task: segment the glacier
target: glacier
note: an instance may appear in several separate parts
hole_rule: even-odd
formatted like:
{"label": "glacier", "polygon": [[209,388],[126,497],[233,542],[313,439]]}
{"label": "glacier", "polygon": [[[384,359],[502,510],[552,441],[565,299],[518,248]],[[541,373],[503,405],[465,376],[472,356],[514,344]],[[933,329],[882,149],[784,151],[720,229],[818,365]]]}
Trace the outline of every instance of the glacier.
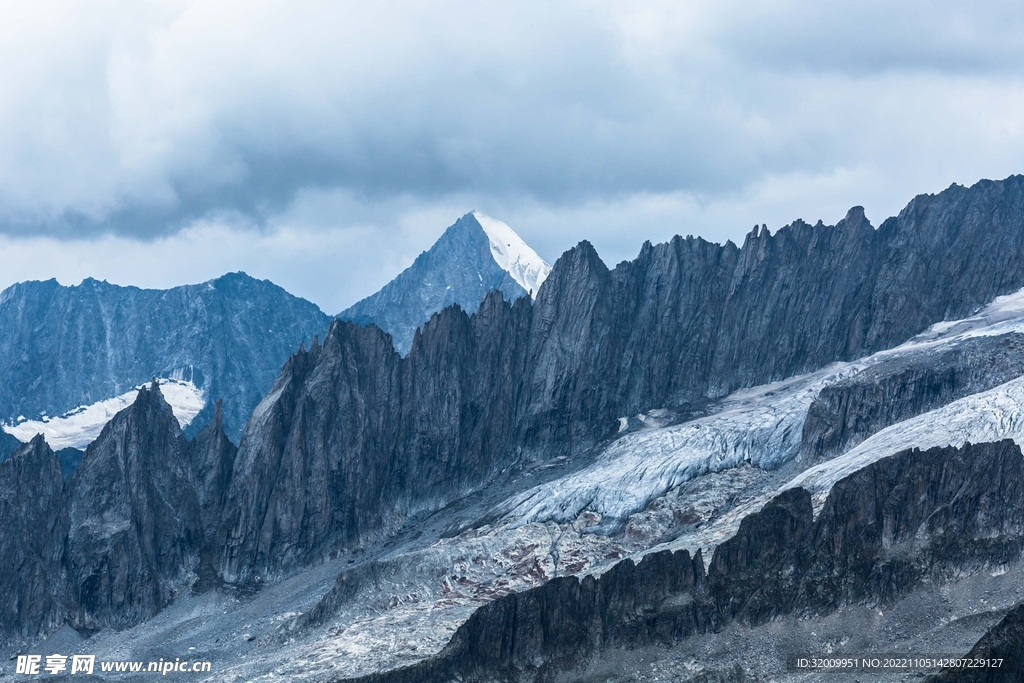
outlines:
{"label": "glacier", "polygon": [[[97,438],[105,425],[119,412],[133,403],[141,389],[153,383],[146,383],[121,394],[86,406],[81,406],[56,417],[42,416],[33,420],[19,418],[16,422],[2,425],[2,430],[24,442],[29,442],[36,434],[42,434],[49,445],[55,450],[69,447],[83,449]],[[155,380],[178,421],[183,428],[192,422],[205,405],[205,393],[189,379],[184,379],[182,373],[172,373],[172,376]]]}
{"label": "glacier", "polygon": [[[552,521],[566,524],[587,510],[602,516],[601,530],[610,531],[668,491],[699,476],[747,464],[771,471],[800,459],[802,428],[811,404],[823,388],[854,375],[874,365],[896,357],[929,353],[971,338],[1024,332],[1024,289],[996,299],[971,317],[938,323],[903,344],[854,361],[832,364],[820,370],[771,384],[737,391],[718,402],[713,414],[674,426],[650,427],[622,435],[601,452],[592,464],[566,477],[532,488],[507,501],[501,508],[504,517],[517,524]],[[844,455],[805,471],[787,485],[810,488],[817,502],[823,501],[834,482],[875,460],[916,445],[923,448],[1013,438],[1024,445],[1024,377],[884,429]],[[651,424],[650,415],[639,415],[641,422]],[[620,431],[629,421],[621,417]]]}

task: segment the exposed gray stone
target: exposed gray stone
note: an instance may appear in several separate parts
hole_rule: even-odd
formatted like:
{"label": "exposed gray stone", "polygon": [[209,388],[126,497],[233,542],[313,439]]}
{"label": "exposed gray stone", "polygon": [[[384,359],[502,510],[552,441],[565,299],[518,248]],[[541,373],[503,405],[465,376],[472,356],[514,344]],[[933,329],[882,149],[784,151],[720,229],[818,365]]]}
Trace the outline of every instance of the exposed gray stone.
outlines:
{"label": "exposed gray stone", "polygon": [[88,449],[80,465],[66,488],[62,513],[67,525],[64,561],[69,593],[69,622],[76,628],[90,631],[105,627],[122,628],[152,617],[172,600],[178,591],[191,586],[203,539],[197,488],[189,460],[189,445],[158,387],[143,388],[134,404],[117,414]]}
{"label": "exposed gray stone", "polygon": [[1024,374],[1024,335],[1011,334],[1000,336],[969,339],[939,354],[898,357],[867,369],[850,378],[825,387],[809,408],[803,429],[803,449],[811,458],[818,459],[845,452],[881,429],[974,393],[985,391]]}
{"label": "exposed gray stone", "polygon": [[57,457],[40,435],[14,452],[9,459],[0,464],[0,515],[3,531],[0,537],[0,642],[7,640],[31,639],[55,630],[64,622],[60,579],[62,546],[65,528],[61,523],[59,514],[64,481]]}

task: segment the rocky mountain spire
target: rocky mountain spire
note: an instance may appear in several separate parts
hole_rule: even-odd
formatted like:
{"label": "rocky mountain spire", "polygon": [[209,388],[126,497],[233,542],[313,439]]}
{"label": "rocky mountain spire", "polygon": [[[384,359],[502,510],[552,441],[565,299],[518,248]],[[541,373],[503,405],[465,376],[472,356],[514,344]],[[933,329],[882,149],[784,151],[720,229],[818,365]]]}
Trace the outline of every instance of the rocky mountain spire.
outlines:
{"label": "rocky mountain spire", "polygon": [[61,497],[64,481],[57,457],[40,434],[19,448],[4,462],[0,463],[0,519],[3,529],[0,539],[0,590],[0,639],[29,639],[52,631],[63,623],[61,560],[65,527],[60,518]]}
{"label": "rocky mountain spire", "polygon": [[376,293],[360,301],[338,314],[338,318],[364,325],[372,323],[391,334],[396,348],[404,355],[408,352],[416,331],[435,314],[453,303],[468,311],[475,311],[488,292],[498,290],[510,301],[528,295],[535,296],[552,268],[506,224],[477,212],[466,214],[448,228],[431,248],[417,257],[413,264]]}
{"label": "rocky mountain spire", "polygon": [[71,620],[75,627],[90,630],[106,627],[123,628],[152,616],[171,601],[178,590],[190,586],[203,538],[198,489],[189,458],[189,445],[158,385],[143,388],[134,404],[114,416],[88,450],[67,487],[63,511],[68,529],[64,562],[69,580]]}

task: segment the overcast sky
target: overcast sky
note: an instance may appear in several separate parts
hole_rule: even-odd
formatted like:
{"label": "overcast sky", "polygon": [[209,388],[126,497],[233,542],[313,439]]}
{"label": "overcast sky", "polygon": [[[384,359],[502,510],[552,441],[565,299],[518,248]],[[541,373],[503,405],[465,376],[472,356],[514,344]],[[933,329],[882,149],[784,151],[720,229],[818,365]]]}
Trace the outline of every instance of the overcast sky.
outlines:
{"label": "overcast sky", "polygon": [[644,240],[663,241],[678,233],[739,242],[755,223],[777,228],[797,218],[834,223],[853,205],[863,205],[875,226],[919,193],[1024,172],[1024,13],[1020,2],[642,2],[479,2],[268,2],[2,1],[0,14],[0,284],[53,277],[72,285],[89,276],[154,288],[201,281],[235,269],[272,280],[333,313],[382,286],[462,214],[475,209],[506,221],[550,262],[581,239],[590,239],[609,265],[634,256]]}

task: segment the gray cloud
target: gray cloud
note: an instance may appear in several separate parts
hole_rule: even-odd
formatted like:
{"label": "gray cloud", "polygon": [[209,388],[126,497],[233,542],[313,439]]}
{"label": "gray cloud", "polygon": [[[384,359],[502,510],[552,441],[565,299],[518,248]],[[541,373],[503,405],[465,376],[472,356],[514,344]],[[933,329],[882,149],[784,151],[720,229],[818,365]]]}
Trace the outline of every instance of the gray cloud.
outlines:
{"label": "gray cloud", "polygon": [[[17,135],[3,146],[5,161],[0,188],[5,230],[60,234],[106,231],[147,237],[173,232],[200,216],[236,211],[258,222],[284,210],[302,188],[342,188],[373,200],[409,194],[427,201],[462,192],[527,198],[558,206],[638,192],[730,193],[768,175],[829,169],[848,163],[856,150],[837,137],[836,126],[801,113],[845,102],[842,82],[821,83],[823,77],[925,69],[954,74],[1020,69],[1019,10],[1008,2],[968,11],[950,3],[391,3],[370,9],[365,3],[183,4],[161,12],[130,10],[130,4],[106,5],[107,14],[76,29],[65,5],[41,6],[36,15],[22,18],[39,37],[7,47],[36,77],[13,83],[0,103],[0,119]],[[872,122],[844,120],[841,135],[856,144],[874,132]]]}
{"label": "gray cloud", "polygon": [[[259,271],[335,310],[384,281],[460,214],[476,207],[508,221],[551,260],[581,238],[590,238],[609,262],[632,256],[644,239],[666,239],[675,233],[737,239],[756,222],[776,227],[798,217],[835,222],[851,204],[864,204],[876,223],[918,193],[1020,171],[1024,149],[1024,46],[1019,39],[1024,11],[1015,3],[883,2],[445,2],[186,2],[152,5],[113,0],[86,10],[71,2],[39,2],[5,9],[0,22],[0,61],[13,66],[0,75],[0,223],[10,254],[34,245],[41,257],[57,243],[42,238],[105,244],[116,254],[62,262],[66,278],[81,273],[161,286],[237,268]],[[119,265],[118,255],[170,247],[186,252],[229,248],[236,250],[148,277],[142,270]],[[318,255],[276,265],[207,228],[212,224],[266,244],[290,234]]]}

